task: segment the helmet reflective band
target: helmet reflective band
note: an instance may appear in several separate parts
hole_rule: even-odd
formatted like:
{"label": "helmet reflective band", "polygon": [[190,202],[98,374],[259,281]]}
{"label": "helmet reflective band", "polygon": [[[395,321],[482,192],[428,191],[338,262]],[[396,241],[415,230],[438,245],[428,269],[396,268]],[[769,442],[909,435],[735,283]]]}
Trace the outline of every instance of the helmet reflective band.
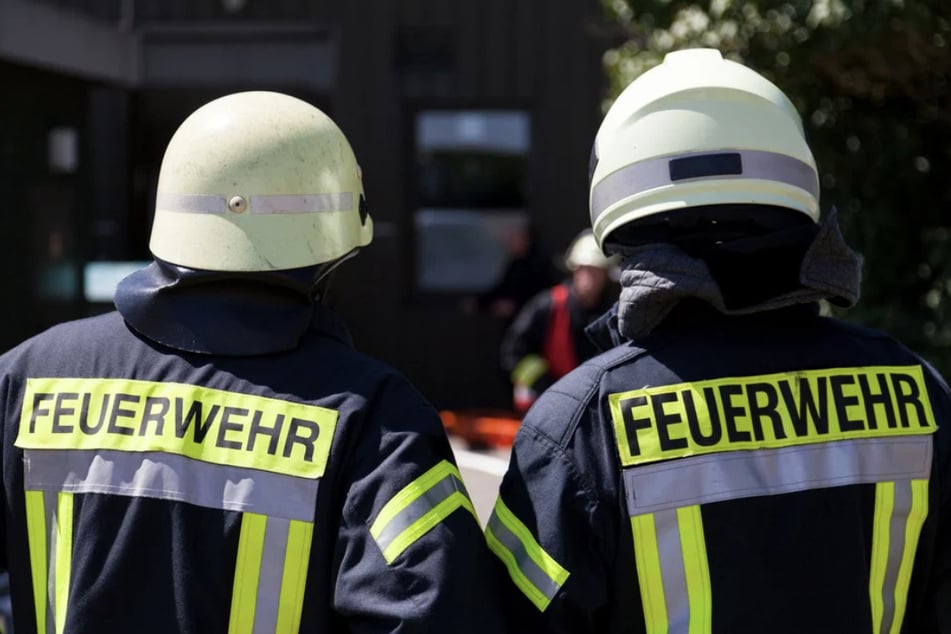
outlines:
{"label": "helmet reflective band", "polygon": [[644,74],[625,89],[609,110],[596,137],[590,195],[592,225],[599,244],[616,228],[650,215],[680,208],[721,204],[758,204],[784,207],[803,212],[815,221],[819,216],[819,184],[814,160],[805,140],[801,122],[791,102],[774,84],[742,65],[722,59],[718,51],[701,49],[669,53],[662,64]]}
{"label": "helmet reflective band", "polygon": [[290,96],[269,92],[247,92],[222,97],[198,109],[182,124],[169,143],[161,168],[150,247],[155,256],[171,263],[198,269],[224,271],[261,271],[297,268],[333,261],[372,240],[372,221],[361,208],[363,190],[360,173],[350,145],[338,127],[318,109]]}

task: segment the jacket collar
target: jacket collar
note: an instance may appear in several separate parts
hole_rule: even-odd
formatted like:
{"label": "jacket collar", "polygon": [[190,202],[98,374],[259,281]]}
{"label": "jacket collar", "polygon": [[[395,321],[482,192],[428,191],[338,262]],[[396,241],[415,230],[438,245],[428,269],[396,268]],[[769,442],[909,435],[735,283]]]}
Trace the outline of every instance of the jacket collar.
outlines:
{"label": "jacket collar", "polygon": [[185,352],[232,356],[248,356],[283,352],[296,348],[306,332],[319,331],[350,345],[350,336],[341,320],[311,297],[316,271],[315,267],[263,273],[231,273],[200,271],[177,266],[158,260],[127,277],[118,284],[114,302],[118,310],[130,327],[154,342]]}
{"label": "jacket collar", "polygon": [[[693,257],[674,245],[667,243],[651,243],[626,249],[621,276],[622,289],[618,303],[586,329],[588,336],[600,349],[605,350],[624,342],[643,338],[658,329],[690,323],[752,315],[758,320],[774,315],[779,319],[800,318],[818,313],[818,301],[824,299],[843,307],[853,306],[858,299],[861,276],[861,257],[848,247],[838,227],[836,214],[833,209],[816,228],[811,241],[807,242],[795,282],[773,294],[744,305],[731,305],[705,260]],[[775,248],[772,235],[761,239],[745,240],[741,248],[750,250]],[[745,280],[730,279],[741,284]]]}

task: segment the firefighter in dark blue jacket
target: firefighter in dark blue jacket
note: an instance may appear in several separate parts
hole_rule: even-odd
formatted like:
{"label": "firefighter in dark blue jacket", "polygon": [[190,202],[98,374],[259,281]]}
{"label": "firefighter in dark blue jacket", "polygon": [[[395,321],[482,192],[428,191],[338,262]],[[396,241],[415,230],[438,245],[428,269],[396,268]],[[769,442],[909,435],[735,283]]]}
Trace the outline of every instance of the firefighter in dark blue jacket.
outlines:
{"label": "firefighter in dark blue jacket", "polygon": [[372,240],[372,224],[365,205],[360,171],[347,140],[331,120],[307,103],[278,93],[254,92],[226,96],[201,107],[184,122],[169,144],[161,169],[151,243],[155,262],[122,281],[115,296],[118,312],[56,326],[0,357],[0,414],[3,418],[3,564],[11,573],[16,632],[103,633],[483,632],[500,630],[488,550],[437,414],[400,374],[353,350],[345,327],[319,301],[330,271]]}
{"label": "firefighter in dark blue jacket", "polygon": [[773,83],[713,50],[676,51],[625,89],[607,114],[595,139],[590,202],[593,230],[606,252],[623,254],[620,303],[590,330],[607,350],[544,392],[523,421],[486,535],[497,557],[511,631],[583,633],[951,633],[951,397],[944,381],[920,358],[886,335],[819,316],[820,300],[847,306],[857,301],[861,260],[842,240],[833,212],[820,216],[816,167],[794,106]]}

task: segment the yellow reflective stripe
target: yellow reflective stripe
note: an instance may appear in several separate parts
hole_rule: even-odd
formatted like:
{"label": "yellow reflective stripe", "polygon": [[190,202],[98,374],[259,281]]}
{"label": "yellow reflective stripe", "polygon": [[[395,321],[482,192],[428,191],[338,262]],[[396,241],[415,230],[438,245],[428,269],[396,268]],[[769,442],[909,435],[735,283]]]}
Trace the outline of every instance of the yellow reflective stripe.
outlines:
{"label": "yellow reflective stripe", "polygon": [[540,612],[544,612],[550,603],[550,598],[535,586],[521,569],[517,556],[504,545],[495,535],[491,526],[487,526],[485,532],[486,540],[489,548],[504,564],[512,580],[519,589]]}
{"label": "yellow reflective stripe", "polygon": [[890,521],[894,504],[894,482],[881,482],[876,484],[871,557],[870,566],[869,589],[872,617],[873,634],[881,634],[884,611],[883,595],[886,569],[888,561]]}
{"label": "yellow reflective stripe", "polygon": [[254,619],[267,518],[263,515],[245,512],[242,516],[234,579],[228,634],[249,634],[253,633]]}
{"label": "yellow reflective stripe", "polygon": [[276,630],[280,634],[298,633],[300,625],[314,527],[313,523],[296,520],[292,520],[288,528],[287,545],[282,579]]}
{"label": "yellow reflective stripe", "polygon": [[897,581],[894,591],[895,605],[895,614],[889,634],[898,634],[901,628],[907,603],[907,595],[915,556],[921,529],[928,513],[928,480],[919,479],[910,481],[912,498],[910,511],[906,522],[905,537]]}
{"label": "yellow reflective stripe", "polygon": [[312,479],[320,478],[325,470],[339,413],[326,408],[278,399],[187,384],[123,379],[31,378],[27,380],[15,446],[25,449],[114,450],[129,452],[163,452],[214,464],[253,469]]}
{"label": "yellow reflective stripe", "polygon": [[56,545],[55,560],[56,564],[55,589],[55,618],[57,634],[62,634],[65,627],[68,605],[72,550],[73,504],[73,493],[58,493],[58,499],[56,521]]}
{"label": "yellow reflective stripe", "polygon": [[441,502],[409,526],[383,550],[383,554],[387,563],[391,563],[420,537],[425,534],[460,507],[469,511],[478,523],[476,512],[471,502],[465,494],[457,491]]}
{"label": "yellow reflective stripe", "polygon": [[668,630],[668,619],[658,544],[653,513],[636,516],[631,518],[637,574],[645,620],[645,634],[666,634]]}
{"label": "yellow reflective stripe", "polygon": [[570,573],[544,550],[526,525],[518,519],[515,515],[504,503],[499,497],[493,510],[499,519],[519,540],[525,548],[528,555],[537,566],[553,581],[561,587],[567,579]]}
{"label": "yellow reflective stripe", "polygon": [[676,509],[689,605],[689,634],[705,634],[712,630],[712,592],[702,519],[699,504]]}
{"label": "yellow reflective stripe", "polygon": [[418,539],[459,508],[465,508],[478,521],[475,510],[463,488],[461,475],[456,466],[447,460],[443,460],[407,485],[396,494],[384,505],[370,527],[371,535],[380,547],[386,562],[390,563]]}
{"label": "yellow reflective stripe", "polygon": [[389,522],[414,501],[425,493],[428,489],[446,476],[451,474],[461,478],[458,469],[450,462],[444,460],[404,487],[384,505],[371,526],[371,535],[376,539]]}
{"label": "yellow reflective stripe", "polygon": [[25,491],[26,512],[27,528],[36,619],[36,631],[40,634],[45,634],[47,630],[47,581],[48,577],[47,550],[47,533],[44,495],[43,491]]}
{"label": "yellow reflective stripe", "polygon": [[499,496],[485,532],[486,538],[490,549],[505,565],[514,583],[537,608],[543,612],[571,574],[545,551],[525,524],[518,519]]}
{"label": "yellow reflective stripe", "polygon": [[548,363],[540,356],[533,353],[522,358],[511,372],[510,378],[513,384],[518,385],[531,386],[548,371]]}

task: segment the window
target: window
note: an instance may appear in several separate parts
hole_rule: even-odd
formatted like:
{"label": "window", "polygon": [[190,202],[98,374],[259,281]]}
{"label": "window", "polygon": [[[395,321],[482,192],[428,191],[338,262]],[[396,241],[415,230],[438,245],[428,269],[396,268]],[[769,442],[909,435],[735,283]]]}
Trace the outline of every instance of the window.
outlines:
{"label": "window", "polygon": [[416,238],[416,285],[418,290],[428,292],[480,292],[492,287],[504,270],[515,235],[524,233],[528,226],[526,183],[527,158],[530,146],[529,118],[526,112],[513,110],[425,110],[417,113],[415,124],[416,192],[417,207],[414,213],[414,227]]}

